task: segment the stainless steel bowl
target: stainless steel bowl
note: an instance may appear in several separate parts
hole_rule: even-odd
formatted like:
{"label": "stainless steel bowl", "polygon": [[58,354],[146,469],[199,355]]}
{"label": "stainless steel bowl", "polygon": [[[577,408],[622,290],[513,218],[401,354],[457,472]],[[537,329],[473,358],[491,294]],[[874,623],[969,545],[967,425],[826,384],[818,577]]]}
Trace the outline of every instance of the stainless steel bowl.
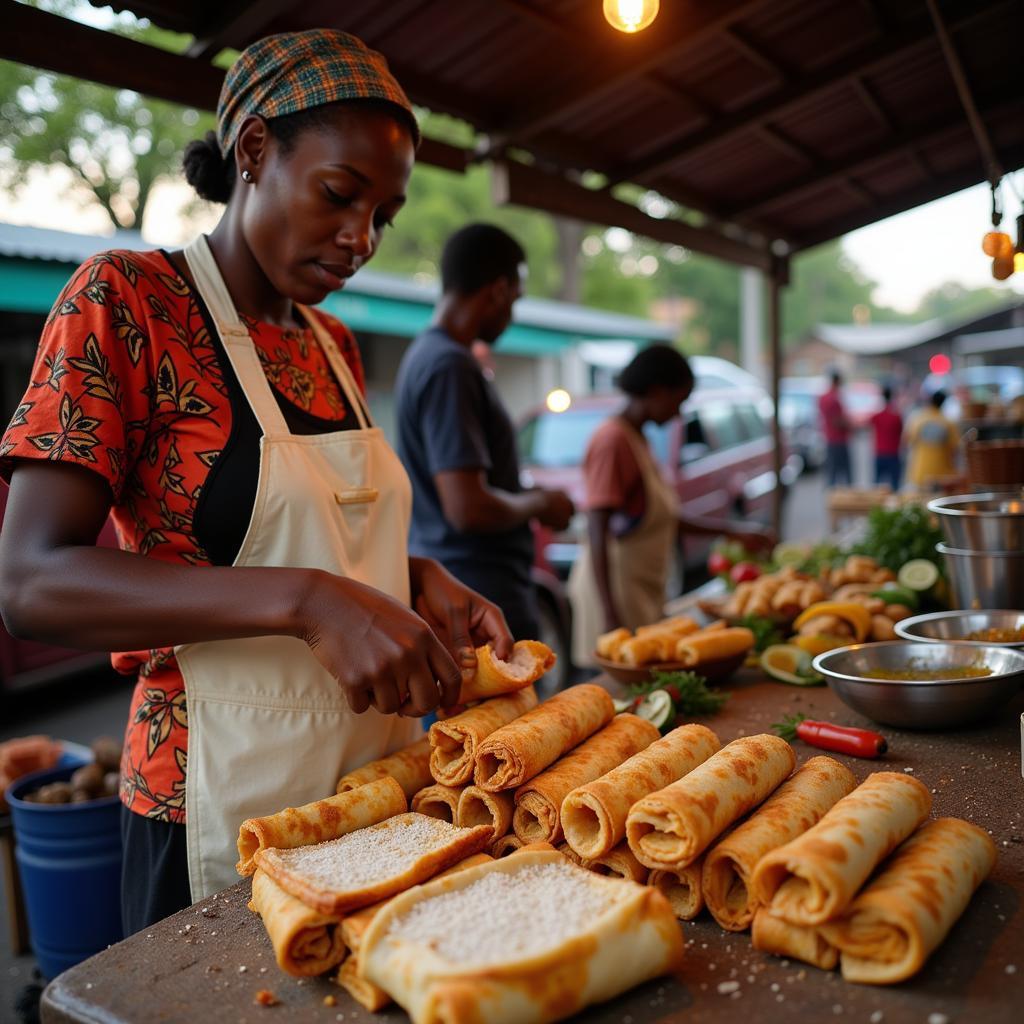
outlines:
{"label": "stainless steel bowl", "polygon": [[945,558],[956,604],[966,610],[989,608],[1024,608],[1024,552],[1012,551],[994,551],[986,552],[953,548],[941,543],[935,549]]}
{"label": "stainless steel bowl", "polygon": [[928,502],[927,509],[937,516],[949,546],[958,549],[981,552],[996,552],[1011,551],[1024,553],[1024,500],[1018,495],[990,493],[971,494],[943,497]]}
{"label": "stainless steel bowl", "polygon": [[[813,665],[843,702],[855,710],[880,723],[907,729],[946,729],[960,727],[988,717],[1015,695],[1024,683],[1024,652],[1001,647],[947,643],[920,644],[908,640],[851,645],[815,657]],[[874,670],[940,669],[982,664],[992,670],[991,676],[938,681],[884,680],[869,678],[866,674]]]}
{"label": "stainless steel bowl", "polygon": [[1000,610],[986,610],[970,611],[959,610],[919,615],[907,618],[895,624],[895,632],[903,639],[927,643],[942,642],[955,642],[972,646],[1017,647],[1024,647],[1024,639],[1010,642],[975,641],[965,640],[966,636],[976,631],[993,628],[1000,629],[1024,629],[1024,611]]}

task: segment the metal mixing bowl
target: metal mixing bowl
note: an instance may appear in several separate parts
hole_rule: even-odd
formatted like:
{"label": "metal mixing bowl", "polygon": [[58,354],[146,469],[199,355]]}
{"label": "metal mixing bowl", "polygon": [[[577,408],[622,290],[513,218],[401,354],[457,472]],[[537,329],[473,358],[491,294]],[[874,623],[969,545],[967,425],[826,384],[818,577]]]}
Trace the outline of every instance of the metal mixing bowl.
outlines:
{"label": "metal mixing bowl", "polygon": [[1024,640],[1005,642],[965,640],[966,636],[973,632],[992,628],[1001,629],[1024,629],[1024,611],[1000,610],[988,610],[970,611],[958,610],[919,615],[907,618],[895,624],[895,632],[903,639],[924,642],[956,642],[973,646],[1024,647]]}
{"label": "metal mixing bowl", "polygon": [[[994,646],[937,642],[925,644],[908,641],[888,641],[854,645],[831,651],[814,658],[813,666],[845,704],[879,723],[910,729],[945,729],[961,727],[989,716],[1015,695],[1024,683],[1024,651]],[[938,681],[884,680],[869,678],[866,673],[876,670],[936,669],[957,667],[966,665],[984,665],[992,670],[991,676]]]}
{"label": "metal mixing bowl", "polygon": [[1024,552],[1024,498],[991,492],[943,497],[929,501],[927,508],[938,517],[949,547],[978,552]]}
{"label": "metal mixing bowl", "polygon": [[963,609],[1004,608],[1024,607],[1024,551],[979,551],[956,549],[941,543],[936,545],[936,551],[944,556],[953,589],[956,604]]}

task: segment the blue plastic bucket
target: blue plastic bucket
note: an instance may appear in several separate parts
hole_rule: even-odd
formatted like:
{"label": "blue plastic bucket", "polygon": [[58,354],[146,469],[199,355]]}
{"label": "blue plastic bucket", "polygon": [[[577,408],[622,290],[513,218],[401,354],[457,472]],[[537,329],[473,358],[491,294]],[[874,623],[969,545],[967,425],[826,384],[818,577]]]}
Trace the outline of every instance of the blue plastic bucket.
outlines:
{"label": "blue plastic bucket", "polygon": [[86,803],[49,805],[27,802],[21,797],[49,782],[69,781],[78,764],[26,775],[6,790],[15,834],[16,856],[28,917],[31,945],[43,974],[48,980],[123,938],[120,911],[121,848],[119,798],[114,795]]}

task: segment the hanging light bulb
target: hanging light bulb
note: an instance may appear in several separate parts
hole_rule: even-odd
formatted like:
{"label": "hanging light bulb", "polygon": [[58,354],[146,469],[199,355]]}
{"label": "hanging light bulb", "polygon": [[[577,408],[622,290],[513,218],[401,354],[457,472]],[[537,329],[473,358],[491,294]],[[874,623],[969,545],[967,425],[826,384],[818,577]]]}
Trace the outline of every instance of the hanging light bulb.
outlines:
{"label": "hanging light bulb", "polygon": [[636,33],[648,27],[655,19],[659,11],[660,0],[603,0],[603,12],[606,19],[612,27],[622,32],[630,34]]}
{"label": "hanging light bulb", "polygon": [[1015,267],[1015,259],[1012,255],[1007,257],[997,257],[992,260],[992,274],[994,279],[1000,281],[1006,280],[1014,273]]}
{"label": "hanging light bulb", "polygon": [[982,249],[985,254],[994,258],[1000,258],[1012,256],[1014,249],[1012,238],[1005,232],[1001,231],[990,231],[983,236]]}

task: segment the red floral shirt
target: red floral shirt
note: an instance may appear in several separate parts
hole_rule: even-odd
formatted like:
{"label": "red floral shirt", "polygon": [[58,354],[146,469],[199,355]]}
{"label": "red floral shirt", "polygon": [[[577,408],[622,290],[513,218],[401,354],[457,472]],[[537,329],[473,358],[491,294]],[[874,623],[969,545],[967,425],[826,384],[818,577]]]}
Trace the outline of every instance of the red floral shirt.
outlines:
{"label": "red floral shirt", "polygon": [[[220,361],[192,289],[162,252],[111,251],[95,256],[77,269],[46,320],[28,389],[0,443],[0,471],[9,480],[15,459],[47,459],[76,464],[103,476],[113,495],[112,519],[121,548],[148,557],[199,566],[211,564],[192,531],[196,503],[208,474],[229,438],[233,419]],[[122,767],[121,799],[132,811],[165,821],[184,822],[188,716],[183,681],[171,648],[113,653],[112,662],[117,671],[138,676],[128,721]],[[289,329],[245,320],[270,383],[284,398],[311,415],[342,422],[348,413],[347,403],[311,330]],[[339,321],[320,313],[362,389],[362,366],[353,336]]]}

